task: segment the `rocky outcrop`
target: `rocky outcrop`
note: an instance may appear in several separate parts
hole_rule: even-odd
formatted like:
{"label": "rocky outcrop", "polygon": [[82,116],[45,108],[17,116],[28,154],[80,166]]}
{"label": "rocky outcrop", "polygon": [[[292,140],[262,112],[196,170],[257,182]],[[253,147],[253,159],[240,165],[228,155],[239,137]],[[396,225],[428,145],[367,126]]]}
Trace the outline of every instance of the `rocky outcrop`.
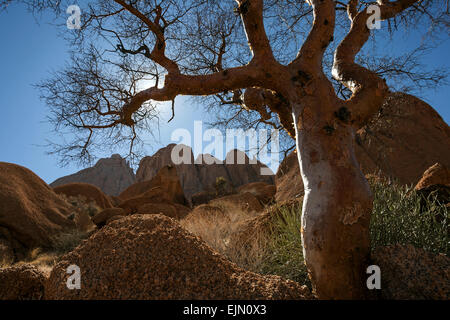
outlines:
{"label": "rocky outcrop", "polygon": [[165,199],[175,203],[184,204],[186,203],[185,195],[181,186],[179,176],[177,175],[177,171],[173,165],[167,165],[159,170],[155,176],[151,180],[135,183],[121,193],[118,197],[123,201],[140,197],[161,197],[160,200]]}
{"label": "rocky outcrop", "polygon": [[44,295],[44,283],[46,279],[44,274],[35,266],[25,264],[23,265],[0,269],[0,300],[40,300]]}
{"label": "rocky outcrop", "polygon": [[113,206],[110,199],[97,187],[93,185],[85,183],[71,183],[52,188],[58,194],[62,194],[68,197],[82,197],[88,201],[94,201],[99,208],[103,209],[112,208]]}
{"label": "rocky outcrop", "polygon": [[[236,188],[248,183],[261,181],[270,184],[274,184],[274,179],[273,175],[261,175],[261,168],[269,169],[264,164],[257,162],[253,164],[245,153],[241,151],[235,150],[230,151],[225,158],[229,161],[220,161],[210,155],[199,155],[195,161],[191,148],[186,146],[178,145],[180,157],[186,152],[186,159],[190,159],[191,164],[175,164],[171,157],[172,151],[176,145],[171,144],[161,149],[152,156],[143,158],[140,163],[136,176],[138,182],[152,179],[163,166],[172,165],[176,167],[180,182],[187,199],[191,201],[192,195],[205,191],[215,191],[216,178],[222,177],[229,182],[231,188]],[[237,159],[243,159],[244,164],[237,164]],[[234,164],[230,164],[231,159],[235,159]],[[215,161],[215,163],[209,164]]]}
{"label": "rocky outcrop", "polygon": [[[136,215],[111,222],[70,253],[62,257],[60,261],[53,269],[45,288],[45,298],[50,299],[224,299],[299,299],[312,298],[306,287],[292,281],[282,279],[276,276],[264,276],[243,270],[214,251],[197,237],[188,232],[173,219],[160,215]],[[66,286],[67,275],[66,270],[70,264],[77,264],[83,272],[82,290],[68,290]]]}
{"label": "rocky outcrop", "polygon": [[415,184],[420,178],[422,173],[433,164],[439,162],[450,168],[450,127],[431,106],[416,97],[403,93],[393,93],[387,99],[377,115],[364,127],[357,132],[356,139],[356,154],[364,173],[376,173],[380,172],[385,176],[396,179],[400,184]]}
{"label": "rocky outcrop", "polygon": [[433,194],[440,203],[443,203],[450,207],[450,170],[446,167],[440,163],[436,163],[425,171],[422,177],[415,187],[415,190],[426,198]]}
{"label": "rocky outcrop", "polygon": [[49,185],[55,187],[70,183],[86,183],[91,184],[99,188],[108,195],[115,196],[119,195],[124,190],[136,181],[135,175],[126,160],[119,155],[115,154],[108,158],[101,159],[92,167],[84,169],[74,174],[60,178]]}
{"label": "rocky outcrop", "polygon": [[23,167],[13,164],[0,162],[0,239],[4,239],[8,244],[16,253],[23,252],[35,247],[51,247],[53,237],[66,229],[75,228],[74,222],[66,218],[71,212],[70,205],[61,198],[42,180],[31,171]]}
{"label": "rocky outcrop", "polygon": [[168,202],[162,203],[154,202],[156,203],[147,203],[137,208],[137,214],[162,214],[168,217],[178,220],[183,219],[190,211],[190,209],[182,205]]}
{"label": "rocky outcrop", "polygon": [[106,223],[107,224],[110,219],[114,217],[121,217],[125,216],[125,212],[124,209],[120,208],[110,208],[102,211],[96,214],[92,219],[93,223],[99,228],[103,227]]}
{"label": "rocky outcrop", "polygon": [[436,185],[449,186],[450,188],[450,170],[440,163],[436,163],[425,171],[422,176],[422,177],[416,185],[415,190],[419,191]]}
{"label": "rocky outcrop", "polygon": [[[447,124],[431,106],[416,97],[403,93],[393,93],[386,100],[379,112],[370,120],[368,124],[356,132],[355,152],[362,170],[366,174],[375,174],[395,179],[401,184],[415,184],[421,177],[422,172],[437,162],[449,168],[450,164],[450,128]],[[296,153],[293,152],[284,159],[278,170],[276,177],[277,193],[276,197],[277,201],[292,199],[303,195],[303,187]]]}
{"label": "rocky outcrop", "polygon": [[276,187],[273,185],[262,182],[254,182],[242,186],[238,188],[238,192],[242,194],[248,192],[252,194],[263,204],[267,204],[271,202],[272,202],[276,193]]}
{"label": "rocky outcrop", "polygon": [[263,207],[257,198],[251,193],[245,192],[246,193],[235,194],[229,195],[215,199],[210,201],[209,204],[217,206],[225,206],[229,208],[236,208],[243,211],[250,212],[259,212],[263,210]]}
{"label": "rocky outcrop", "polygon": [[379,290],[384,299],[389,299],[414,300],[418,299],[437,300],[450,300],[450,259],[443,254],[436,255],[414,247],[410,245],[395,245],[391,246],[377,248],[373,254],[373,262],[380,267],[381,273],[381,290]]}

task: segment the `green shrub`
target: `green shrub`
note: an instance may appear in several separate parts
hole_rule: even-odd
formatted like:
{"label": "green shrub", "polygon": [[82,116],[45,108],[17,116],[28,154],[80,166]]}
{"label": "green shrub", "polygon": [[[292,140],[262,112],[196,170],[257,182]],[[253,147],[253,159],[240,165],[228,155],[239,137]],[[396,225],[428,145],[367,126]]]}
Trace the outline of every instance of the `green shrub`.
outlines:
{"label": "green shrub", "polygon": [[228,181],[222,176],[218,177],[217,176],[215,183],[216,195],[225,195],[227,190]]}
{"label": "green shrub", "polygon": [[[370,226],[371,245],[373,249],[379,246],[384,246],[394,244],[410,244],[418,248],[422,248],[430,252],[449,254],[450,241],[449,234],[449,209],[443,204],[438,202],[436,195],[431,195],[426,198],[416,192],[410,187],[405,187],[378,179],[370,179],[371,188],[374,194],[374,204]],[[271,223],[271,233],[265,262],[260,272],[266,274],[275,274],[305,284],[310,285],[304,261],[302,247],[300,227],[301,223],[301,203],[297,206],[279,208],[279,214],[274,214]]]}
{"label": "green shrub", "polygon": [[[81,195],[77,196],[67,196],[63,194],[58,195],[65,201],[72,206],[73,210],[79,213],[81,213],[85,212],[91,217],[92,217],[99,212],[103,210],[97,205],[95,201],[86,199],[87,198]],[[74,216],[70,219],[73,220],[75,216]]]}
{"label": "green shrub", "polygon": [[443,204],[438,201],[435,194],[425,197],[415,191],[412,187],[402,186],[377,179],[371,179],[371,187],[374,194],[374,200],[370,228],[370,233],[372,249],[380,246],[384,246],[394,244],[410,244],[418,248],[422,248],[430,252],[449,254],[450,245],[449,230],[449,209]]}
{"label": "green shrub", "polygon": [[55,237],[54,236],[52,251],[59,255],[67,253],[71,251],[81,243],[85,239],[88,237],[88,233],[80,231],[75,229],[73,230],[61,233]]}
{"label": "green shrub", "polygon": [[268,244],[267,253],[261,271],[264,274],[273,274],[281,276],[286,279],[290,279],[309,286],[310,284],[303,256],[303,251],[300,228],[301,222],[301,204],[292,206],[281,206],[273,216],[270,233],[271,235]]}

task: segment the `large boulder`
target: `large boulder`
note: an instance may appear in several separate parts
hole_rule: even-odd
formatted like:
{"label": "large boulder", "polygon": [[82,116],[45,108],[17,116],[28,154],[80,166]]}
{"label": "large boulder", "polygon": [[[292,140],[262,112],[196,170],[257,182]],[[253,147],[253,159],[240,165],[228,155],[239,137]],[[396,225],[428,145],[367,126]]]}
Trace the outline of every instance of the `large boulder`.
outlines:
{"label": "large boulder", "polygon": [[169,165],[160,169],[156,175],[149,181],[145,181],[134,184],[129,187],[120,194],[118,197],[124,201],[132,199],[145,197],[149,198],[153,197],[168,200],[175,203],[186,204],[186,200],[175,167]]}
{"label": "large boulder", "polygon": [[168,202],[163,203],[157,202],[147,203],[137,208],[137,214],[162,214],[168,217],[173,218],[178,220],[182,219],[190,212],[189,208],[182,205]]}
{"label": "large boulder", "polygon": [[58,194],[62,194],[68,197],[80,197],[78,196],[84,197],[88,201],[93,201],[102,209],[112,208],[113,206],[110,199],[97,187],[93,185],[85,183],[71,183],[55,187],[52,189]]}
{"label": "large boulder", "polygon": [[136,182],[135,175],[128,162],[119,155],[115,154],[108,158],[101,159],[92,167],[84,169],[74,174],[62,177],[50,184],[50,186],[55,187],[71,183],[86,183],[91,184],[99,188],[108,195],[114,196],[118,195],[129,186]]}
{"label": "large boulder", "polygon": [[272,184],[268,184],[264,182],[254,182],[242,186],[237,189],[240,194],[248,192],[252,194],[263,204],[267,204],[273,201],[274,197],[276,193],[276,186]]}
{"label": "large boulder", "polygon": [[215,206],[224,206],[230,208],[238,208],[246,212],[259,212],[263,210],[263,207],[257,198],[251,193],[245,192],[246,193],[235,194],[229,195],[215,199],[208,203]]}
{"label": "large boulder", "polygon": [[[214,251],[198,238],[185,230],[173,219],[160,215],[135,215],[111,222],[70,253],[62,257],[59,263],[53,268],[45,289],[45,298],[50,299],[302,299],[311,297],[307,288],[295,282],[282,279],[276,276],[264,276],[243,270]],[[73,264],[79,266],[81,271],[82,286],[80,290],[68,290],[66,286],[67,277],[66,268]]]}
{"label": "large boulder", "polygon": [[430,187],[436,185],[450,186],[450,170],[446,167],[439,163],[437,163],[430,167],[423,173],[422,177],[416,185],[415,190],[419,191]]}
{"label": "large boulder", "polygon": [[40,300],[44,295],[44,283],[46,279],[45,275],[35,266],[25,264],[23,265],[16,266],[0,269],[0,300]]}
{"label": "large boulder", "polygon": [[408,300],[417,299],[450,300],[450,259],[443,254],[433,254],[409,245],[392,245],[394,246],[381,247],[376,249],[372,256],[374,263],[380,267],[381,273],[381,294],[384,299],[393,299]]}
{"label": "large boulder", "polygon": [[0,239],[5,239],[17,253],[26,251],[35,247],[50,247],[53,243],[53,237],[66,229],[75,228],[75,223],[67,218],[72,212],[69,204],[61,198],[42,180],[32,172],[24,167],[9,163],[0,162]]}
{"label": "large boulder", "polygon": [[[378,114],[374,115],[367,125],[356,132],[355,141],[355,153],[364,174],[374,174],[397,180],[401,184],[415,184],[421,178],[421,174],[428,168],[437,162],[448,168],[450,167],[450,128],[447,124],[431,106],[416,97],[403,93],[392,93],[386,100]],[[280,166],[276,175],[276,182],[277,188],[276,201],[282,201],[297,198],[303,195],[304,191],[296,152],[293,152],[285,158]]]}
{"label": "large boulder", "polygon": [[110,208],[102,211],[96,214],[92,219],[93,223],[99,228],[103,227],[104,225],[108,223],[109,220],[116,217],[121,217],[126,215],[125,210],[121,208]]}
{"label": "large boulder", "polygon": [[415,190],[426,198],[431,194],[435,195],[440,203],[450,204],[450,170],[446,167],[440,163],[436,163],[425,171],[422,177],[416,185]]}

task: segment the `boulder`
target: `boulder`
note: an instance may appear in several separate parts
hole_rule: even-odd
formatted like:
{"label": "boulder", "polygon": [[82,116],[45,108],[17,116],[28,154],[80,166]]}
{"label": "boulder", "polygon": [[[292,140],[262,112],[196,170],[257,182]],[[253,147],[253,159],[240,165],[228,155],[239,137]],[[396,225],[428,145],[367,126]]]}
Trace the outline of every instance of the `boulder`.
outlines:
{"label": "boulder", "polygon": [[423,173],[422,177],[416,185],[414,190],[421,190],[429,187],[435,185],[439,185],[450,186],[450,170],[440,163],[437,163],[430,167]]}
{"label": "boulder", "polygon": [[201,191],[203,192],[199,192],[192,195],[191,200],[193,207],[198,206],[202,204],[205,204],[214,199],[218,197],[217,196],[216,192],[208,191]]}
{"label": "boulder", "polygon": [[170,217],[178,220],[183,218],[189,213],[190,209],[181,205],[175,206],[175,204],[167,203],[147,203],[137,208],[137,214],[162,214],[168,217]]}
{"label": "boulder", "polygon": [[66,230],[75,228],[75,223],[67,218],[72,212],[71,206],[57,195],[48,185],[31,171],[23,167],[13,164],[0,162],[0,239],[4,239],[8,241],[16,253],[23,252],[36,247],[51,247],[52,245],[54,236]]}
{"label": "boulder", "polygon": [[248,192],[252,194],[263,204],[267,204],[273,201],[276,193],[276,186],[272,184],[268,184],[264,182],[254,182],[242,186],[238,188],[238,192],[242,194]]}
{"label": "boulder", "polygon": [[437,196],[437,200],[441,203],[450,204],[450,170],[446,167],[440,163],[436,163],[425,171],[422,177],[419,181],[415,187],[415,190],[421,194],[426,198],[432,193]]}
{"label": "boulder", "polygon": [[40,300],[44,295],[44,283],[46,279],[44,274],[35,266],[26,264],[17,266],[0,269],[0,300]]}
{"label": "boulder", "polygon": [[126,215],[124,209],[120,208],[110,208],[102,211],[96,214],[92,219],[93,223],[95,223],[98,228],[100,228],[104,226],[108,221],[114,217],[120,216],[124,216]]}
{"label": "boulder", "polygon": [[[374,174],[396,180],[399,184],[415,184],[421,177],[421,173],[437,162],[448,168],[450,167],[450,128],[447,124],[431,106],[416,97],[403,93],[392,93],[386,100],[378,114],[374,115],[367,125],[356,132],[355,139],[355,153],[364,174]],[[276,201],[282,201],[298,198],[303,195],[304,191],[296,152],[292,152],[282,162],[276,175],[276,184],[277,188]]]}
{"label": "boulder", "polygon": [[[304,286],[289,280],[284,280],[277,276],[264,276],[243,270],[214,251],[198,238],[185,230],[173,219],[160,215],[134,215],[110,223],[92,236],[88,240],[71,252],[62,257],[59,263],[54,267],[46,284],[45,291],[45,299],[217,299],[300,299],[311,298],[309,290]],[[68,290],[66,286],[67,277],[66,268],[72,264],[78,265],[82,273],[82,290]]]}
{"label": "boulder", "polygon": [[115,154],[108,158],[101,159],[92,167],[84,169],[74,174],[60,178],[49,185],[55,187],[71,183],[86,183],[91,184],[97,187],[107,195],[116,196],[118,195],[129,186],[136,182],[135,175],[128,162],[119,155]]}
{"label": "boulder", "polygon": [[77,197],[81,196],[88,201],[93,201],[102,209],[112,208],[113,206],[110,199],[97,187],[93,185],[85,183],[71,183],[55,187],[52,189],[58,194],[62,194],[68,197]]}
{"label": "boulder", "polygon": [[175,167],[168,165],[159,170],[156,176],[155,176],[149,181],[140,182],[132,185],[119,195],[119,198],[124,201],[139,198],[160,198],[160,202],[164,199],[175,203],[186,204],[186,200],[182,189],[180,183]]}
{"label": "boulder", "polygon": [[381,272],[381,288],[380,293],[384,299],[417,300],[450,300],[450,259],[443,254],[433,254],[409,245],[393,245],[391,246],[377,248],[372,256],[374,264],[379,265]]}
{"label": "boulder", "polygon": [[257,198],[252,194],[248,192],[239,194],[235,194],[226,196],[212,200],[209,204],[216,206],[227,206],[236,207],[243,211],[250,212],[259,212],[263,210],[263,207]]}

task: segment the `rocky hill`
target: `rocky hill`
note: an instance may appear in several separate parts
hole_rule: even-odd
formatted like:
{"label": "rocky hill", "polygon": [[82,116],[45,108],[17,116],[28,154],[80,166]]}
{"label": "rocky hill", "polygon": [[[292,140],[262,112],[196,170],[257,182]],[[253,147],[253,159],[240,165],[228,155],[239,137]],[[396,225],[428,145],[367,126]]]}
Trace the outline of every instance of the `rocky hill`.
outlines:
{"label": "rocky hill", "polygon": [[[176,144],[171,144],[161,149],[152,156],[143,158],[136,173],[136,178],[138,182],[151,180],[161,168],[167,165],[171,165],[175,166],[184,192],[187,199],[191,198],[193,194],[204,191],[210,191],[215,189],[216,178],[221,177],[225,178],[231,185],[231,187],[236,188],[252,182],[265,182],[270,184],[274,183],[274,175],[261,175],[261,168],[269,169],[259,161],[255,164],[251,164],[247,155],[243,152],[235,149],[231,151],[227,154],[225,163],[216,159],[209,154],[201,155],[203,159],[201,163],[197,157],[195,164],[192,149],[184,145],[184,150],[189,153],[191,164],[174,164],[171,158],[171,153]],[[239,157],[245,160],[244,164],[237,164]],[[234,157],[234,164],[230,164],[228,160]],[[213,159],[215,164],[206,164],[212,162]]]}
{"label": "rocky hill", "polygon": [[62,177],[50,184],[51,187],[55,187],[71,183],[87,183],[98,187],[105,193],[109,195],[116,196],[120,194],[124,190],[131,185],[136,182],[135,176],[133,171],[130,167],[126,160],[119,155],[115,154],[108,158],[101,159],[92,167],[84,169],[74,174]]}
{"label": "rocky hill", "polygon": [[[432,107],[416,97],[403,93],[393,93],[387,99],[379,113],[372,118],[370,122],[356,133],[355,151],[362,170],[366,174],[373,173],[395,179],[402,184],[416,184],[425,170],[437,162],[442,163],[445,167],[450,167],[450,127]],[[303,195],[303,189],[296,152],[293,152],[285,158],[280,166],[276,175],[277,195],[277,200],[288,200]]]}

